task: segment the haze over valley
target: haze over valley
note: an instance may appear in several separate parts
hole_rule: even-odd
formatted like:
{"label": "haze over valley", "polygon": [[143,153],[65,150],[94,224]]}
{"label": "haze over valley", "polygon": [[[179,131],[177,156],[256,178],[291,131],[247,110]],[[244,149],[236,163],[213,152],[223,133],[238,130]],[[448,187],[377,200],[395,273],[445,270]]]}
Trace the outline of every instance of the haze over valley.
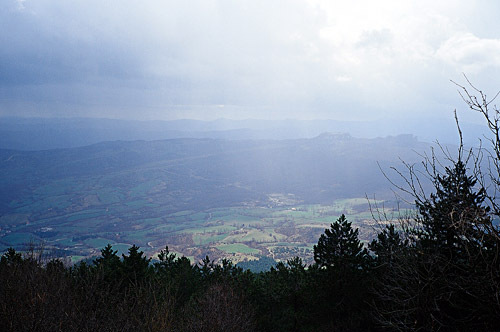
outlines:
{"label": "haze over valley", "polygon": [[353,137],[346,133],[324,133],[313,138],[273,140],[267,139],[242,139],[184,138],[150,141],[122,141],[104,142],[81,147],[35,151],[0,150],[1,187],[0,192],[0,242],[4,248],[11,246],[24,249],[30,241],[41,242],[60,255],[72,256],[74,260],[93,256],[109,242],[122,251],[135,243],[152,255],[167,245],[178,253],[199,261],[207,255],[215,259],[226,257],[236,262],[266,256],[282,261],[297,255],[312,262],[312,246],[325,228],[343,212],[362,230],[363,238],[368,240],[375,230],[367,198],[371,198],[373,204],[385,202],[389,211],[397,206],[390,184],[380,171],[400,164],[399,157],[410,163],[421,159],[417,152],[428,151],[429,145],[409,135],[370,139]]}

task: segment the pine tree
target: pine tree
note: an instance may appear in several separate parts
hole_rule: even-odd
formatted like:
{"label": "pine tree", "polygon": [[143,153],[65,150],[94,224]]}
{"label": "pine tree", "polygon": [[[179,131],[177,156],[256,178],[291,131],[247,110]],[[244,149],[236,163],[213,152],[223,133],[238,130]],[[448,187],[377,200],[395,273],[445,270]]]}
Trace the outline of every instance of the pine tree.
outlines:
{"label": "pine tree", "polygon": [[[391,265],[379,275],[376,305],[381,323],[389,327],[401,330],[443,330],[447,331],[466,330],[476,330],[497,331],[499,327],[498,318],[498,262],[494,253],[498,250],[498,241],[493,241],[488,231],[492,221],[489,215],[489,209],[484,202],[486,197],[484,189],[476,187],[476,178],[467,174],[466,164],[459,159],[451,166],[445,168],[444,174],[438,174],[432,179],[435,187],[435,193],[424,199],[417,199],[416,204],[419,214],[413,227],[409,229],[407,235],[412,241],[391,257]],[[388,232],[379,236],[379,240],[373,248],[384,252],[390,238],[398,240]]]}
{"label": "pine tree", "polygon": [[325,233],[321,235],[317,245],[314,246],[314,259],[316,263],[322,267],[337,269],[354,269],[352,270],[364,269],[368,267],[370,259],[368,252],[359,239],[358,234],[359,230],[351,228],[352,223],[348,221],[343,213],[337,221],[331,224],[330,229],[325,229]]}
{"label": "pine tree", "polygon": [[0,267],[4,266],[5,267],[9,265],[19,265],[23,262],[23,258],[21,254],[21,253],[16,252],[14,248],[10,247],[9,247],[5,253],[1,256],[0,261]]}
{"label": "pine tree", "polygon": [[369,274],[372,260],[367,250],[358,237],[359,229],[352,229],[352,223],[347,221],[345,215],[341,215],[319,238],[318,244],[314,246],[314,258],[316,263],[320,268],[316,273],[317,283],[315,291],[315,297],[322,305],[315,314],[315,319],[319,321],[322,330],[331,330],[335,329],[349,331],[363,331],[369,320],[366,310],[365,301],[369,301],[370,294],[368,294],[369,284]]}
{"label": "pine tree", "polygon": [[151,258],[148,258],[145,256],[143,251],[139,251],[140,247],[134,245],[128,249],[128,255],[122,254],[123,260],[122,267],[123,273],[125,278],[133,282],[140,281],[144,280],[150,273],[152,269],[150,265]]}
{"label": "pine tree", "polygon": [[408,239],[403,239],[399,232],[396,231],[394,224],[390,224],[385,227],[382,232],[377,235],[377,238],[372,240],[368,246],[371,251],[376,255],[376,262],[378,266],[390,267],[399,254],[407,247],[409,243]]}
{"label": "pine tree", "polygon": [[117,283],[120,274],[121,264],[122,264],[116,250],[113,250],[111,244],[109,244],[101,250],[101,256],[93,261],[94,265],[99,273],[103,276],[105,282],[112,283]]}
{"label": "pine tree", "polygon": [[419,222],[422,227],[417,233],[420,247],[424,250],[433,251],[454,260],[468,259],[467,255],[477,254],[483,245],[484,234],[481,230],[482,225],[489,223],[490,219],[488,215],[489,207],[483,205],[486,195],[484,189],[475,190],[476,181],[472,176],[468,176],[466,166],[460,159],[451,167],[446,167],[444,175],[438,175],[436,179],[436,192],[430,195],[430,199],[415,202],[420,214]]}

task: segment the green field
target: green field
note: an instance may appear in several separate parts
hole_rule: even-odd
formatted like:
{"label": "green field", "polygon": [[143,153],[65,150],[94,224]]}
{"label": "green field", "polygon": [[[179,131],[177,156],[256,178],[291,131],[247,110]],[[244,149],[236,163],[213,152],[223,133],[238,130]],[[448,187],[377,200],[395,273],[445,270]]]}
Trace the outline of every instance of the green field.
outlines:
{"label": "green field", "polygon": [[[38,151],[0,151],[3,158],[0,169],[0,251],[12,246],[22,251],[30,241],[41,242],[60,253],[69,252],[71,256],[94,257],[106,243],[116,244],[122,253],[132,244],[138,245],[150,256],[167,246],[173,251],[198,261],[208,255],[212,259],[252,260],[264,255],[281,261],[299,254],[307,263],[312,261],[311,248],[325,229],[343,213],[359,228],[362,239],[367,241],[375,234],[374,223],[365,194],[385,201],[371,201],[372,205],[390,207],[396,205],[390,183],[379,171],[397,165],[402,159],[409,163],[420,162],[421,155],[414,153],[430,146],[417,141],[397,138],[359,139],[345,135],[327,134],[315,138],[298,140],[208,139],[185,138],[147,141],[112,141],[75,148]],[[239,244],[250,249],[237,251],[224,246]]]}
{"label": "green field", "polygon": [[244,244],[236,243],[238,244],[231,244],[221,245],[217,246],[217,248],[227,253],[235,253],[254,254],[259,254],[260,252],[259,250],[251,248]]}
{"label": "green field", "polygon": [[[72,257],[91,257],[109,243],[122,255],[133,244],[138,245],[149,254],[153,255],[168,245],[171,250],[199,262],[207,254],[213,259],[228,257],[234,261],[256,258],[263,254],[272,256],[275,260],[285,260],[299,255],[307,262],[312,262],[312,248],[325,229],[344,212],[354,226],[360,228],[361,234],[373,234],[373,218],[367,207],[367,199],[360,198],[336,200],[329,204],[306,204],[278,207],[248,207],[240,206],[224,208],[208,209],[203,211],[185,210],[158,215],[147,216],[137,212],[137,208],[147,211],[153,204],[145,199],[137,200],[134,194],[130,201],[120,205],[113,203],[121,194],[98,190],[99,199],[112,204],[73,212],[69,209],[65,212],[37,222],[27,222],[29,215],[19,213],[11,215],[2,216],[2,220],[11,226],[2,228],[0,239],[1,250],[10,246],[21,247],[31,241],[41,241],[56,248],[78,250],[79,254]],[[48,202],[61,207],[64,196],[57,196],[62,199],[55,198],[38,203],[39,207]],[[153,182],[143,186],[138,186],[136,190],[149,191],[153,186]],[[24,211],[26,207],[20,207],[19,211]],[[130,206],[135,209],[127,210]]]}

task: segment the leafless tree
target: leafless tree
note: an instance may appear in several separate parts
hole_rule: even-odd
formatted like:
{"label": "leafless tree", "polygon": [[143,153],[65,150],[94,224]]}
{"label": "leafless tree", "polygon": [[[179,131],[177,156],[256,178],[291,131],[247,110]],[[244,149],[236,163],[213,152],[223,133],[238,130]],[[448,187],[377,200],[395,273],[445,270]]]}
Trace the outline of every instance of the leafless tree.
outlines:
{"label": "leafless tree", "polygon": [[[500,92],[496,93],[493,98],[489,99],[483,91],[477,88],[470,82],[468,78],[464,75],[466,81],[468,86],[461,85],[452,81],[459,89],[460,95],[469,108],[469,109],[482,115],[486,123],[489,133],[484,138],[489,145],[483,147],[481,143],[477,154],[478,156],[486,155],[486,161],[485,165],[479,163],[477,169],[477,178],[482,187],[487,193],[487,198],[491,206],[493,214],[497,217],[500,217],[500,203],[499,199],[500,189],[500,111],[494,103]],[[491,227],[487,230],[493,235],[500,239],[500,230],[496,227]]]}
{"label": "leafless tree", "polygon": [[[452,245],[444,250],[422,246],[422,240],[432,237],[419,210],[412,216],[399,219],[399,228],[410,245],[397,252],[390,267],[380,267],[381,272],[376,283],[374,309],[376,318],[383,327],[396,331],[432,331],[456,329],[463,330],[475,329],[493,331],[500,329],[497,319],[500,315],[500,232],[497,221],[500,216],[500,111],[492,103],[499,94],[490,99],[466,79],[468,87],[457,84],[460,94],[470,109],[484,115],[490,134],[485,136],[487,147],[479,139],[479,147],[466,149],[463,144],[462,133],[456,113],[455,118],[460,139],[458,150],[453,153],[445,146],[438,143],[436,148],[422,155],[422,163],[410,164],[403,161],[403,169],[393,167],[395,179],[384,173],[394,187],[399,198],[420,207],[433,207],[436,202],[436,192],[442,189],[443,179],[450,175],[457,175],[449,171],[460,164],[464,165],[475,187],[470,189],[482,197],[480,204],[448,206],[442,219],[445,224],[438,226],[453,234],[454,240]],[[384,213],[376,212],[374,216],[384,218]]]}
{"label": "leafless tree", "polygon": [[252,308],[245,304],[243,297],[229,285],[218,283],[210,286],[207,290],[188,311],[186,327],[186,330],[192,332],[202,331],[207,332],[249,332],[254,331],[253,314]]}

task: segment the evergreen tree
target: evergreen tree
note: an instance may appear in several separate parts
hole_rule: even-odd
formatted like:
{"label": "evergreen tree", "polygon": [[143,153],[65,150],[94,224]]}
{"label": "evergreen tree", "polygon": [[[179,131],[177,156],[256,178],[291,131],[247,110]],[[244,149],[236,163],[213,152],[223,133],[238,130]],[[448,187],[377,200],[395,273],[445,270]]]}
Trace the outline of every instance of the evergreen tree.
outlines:
{"label": "evergreen tree", "polygon": [[366,309],[366,303],[369,299],[370,295],[368,291],[370,284],[369,273],[372,261],[368,251],[358,237],[358,229],[353,229],[351,223],[347,221],[345,215],[341,215],[319,238],[318,244],[314,246],[314,258],[320,269],[311,271],[315,279],[314,296],[322,306],[318,307],[315,316],[321,330],[331,330],[335,329],[349,331],[365,331],[370,319]]}
{"label": "evergreen tree", "polygon": [[467,255],[475,254],[483,248],[484,234],[481,230],[482,226],[490,222],[488,214],[490,208],[483,205],[486,197],[485,189],[475,190],[476,180],[472,176],[468,176],[466,166],[460,159],[451,167],[446,167],[444,175],[438,175],[435,180],[436,192],[430,195],[430,199],[415,202],[421,216],[418,220],[422,227],[418,232],[419,245],[422,249],[436,252],[454,260],[467,259]]}
{"label": "evergreen tree", "polygon": [[114,251],[111,244],[107,244],[107,246],[102,249],[101,250],[101,256],[94,260],[94,265],[98,267],[115,268],[117,268],[120,263],[120,259],[118,255],[117,256],[117,251]]}
{"label": "evergreen tree", "polygon": [[486,194],[484,188],[476,189],[476,178],[468,175],[466,165],[460,159],[445,170],[445,174],[436,177],[436,192],[427,200],[417,203],[420,215],[419,221],[422,227],[417,233],[417,252],[424,256],[418,260],[422,262],[419,267],[422,282],[430,285],[428,294],[421,303],[431,303],[425,311],[427,317],[420,317],[420,322],[427,322],[428,326],[435,324],[457,328],[467,326],[472,329],[480,327],[492,317],[479,318],[491,310],[484,304],[491,298],[491,286],[498,286],[498,281],[490,278],[499,272],[497,257],[498,241],[493,241],[483,226],[490,224],[489,207],[484,205]]}
{"label": "evergreen tree", "polygon": [[121,266],[122,264],[118,255],[117,256],[117,251],[113,250],[111,244],[109,244],[101,250],[101,257],[99,257],[93,261],[94,265],[99,273],[103,278],[105,282],[118,282],[119,280]]}
{"label": "evergreen tree", "polygon": [[386,326],[402,330],[441,330],[445,331],[474,330],[497,331],[500,327],[497,319],[500,307],[496,295],[499,289],[499,267],[496,253],[499,249],[498,243],[488,232],[492,222],[489,216],[489,209],[484,203],[486,196],[484,189],[476,187],[476,178],[468,175],[466,164],[459,159],[450,167],[445,168],[444,174],[437,174],[433,179],[436,191],[427,198],[417,199],[416,204],[419,214],[413,227],[409,229],[407,234],[413,243],[403,243],[389,230],[379,236],[371,245],[381,260],[393,244],[403,244],[402,249],[390,256],[390,267],[378,275],[376,304],[378,319]]}
{"label": "evergreen tree", "polygon": [[128,249],[128,255],[122,254],[123,259],[122,266],[122,270],[125,278],[132,282],[143,281],[150,273],[152,269],[150,265],[151,258],[148,258],[145,256],[143,251],[139,251],[140,247],[134,245]]}
{"label": "evergreen tree", "polygon": [[23,262],[23,258],[21,254],[21,253],[16,252],[14,248],[10,247],[9,247],[5,253],[1,256],[0,261],[0,267],[5,267],[9,265],[18,265],[22,263]]}
{"label": "evergreen tree", "polygon": [[372,240],[368,246],[371,251],[375,254],[376,258],[376,263],[378,267],[390,267],[401,252],[403,250],[408,247],[409,243],[408,239],[403,239],[400,233],[395,230],[394,224],[390,224],[385,227],[381,233],[377,234],[377,238]]}
{"label": "evergreen tree", "polygon": [[359,269],[365,269],[369,266],[370,258],[367,250],[358,238],[358,229],[353,230],[351,221],[349,223],[343,213],[337,221],[331,224],[330,229],[325,229],[325,232],[320,237],[317,245],[314,246],[314,259],[316,263],[322,267],[345,270],[350,269],[356,270]]}

